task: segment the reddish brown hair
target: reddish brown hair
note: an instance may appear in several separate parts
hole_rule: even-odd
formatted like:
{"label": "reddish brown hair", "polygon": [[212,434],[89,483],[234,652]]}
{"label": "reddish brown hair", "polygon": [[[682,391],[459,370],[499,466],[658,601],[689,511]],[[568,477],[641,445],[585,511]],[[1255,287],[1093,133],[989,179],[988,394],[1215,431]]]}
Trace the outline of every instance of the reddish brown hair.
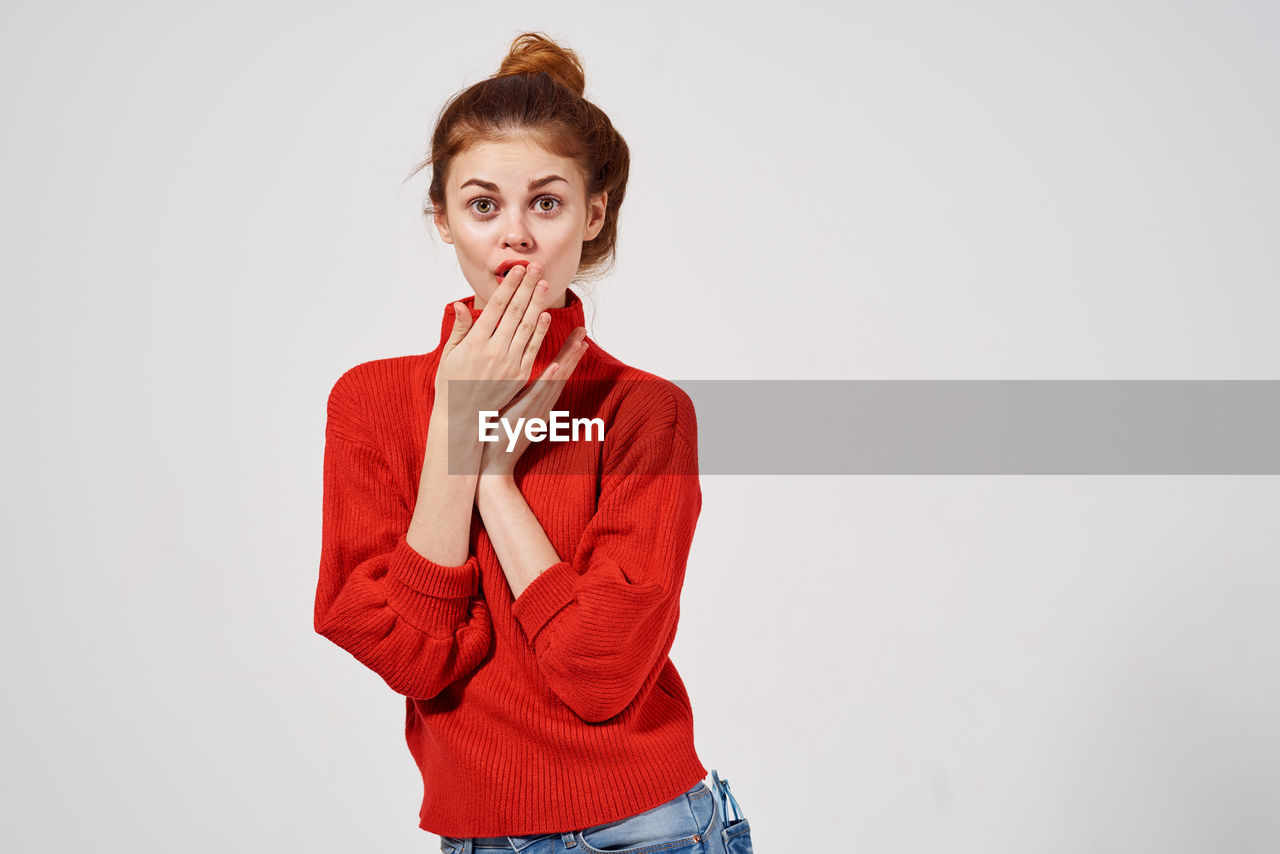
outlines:
{"label": "reddish brown hair", "polygon": [[409,177],[430,166],[433,173],[423,214],[430,218],[445,207],[444,185],[452,160],[472,144],[528,135],[553,154],[576,161],[585,179],[587,197],[607,191],[605,222],[596,238],[584,242],[578,273],[585,276],[599,275],[612,267],[617,237],[618,213],[624,198],[629,172],[629,148],[604,112],[585,98],[585,74],[576,54],[537,31],[517,35],[496,74],[454,95],[441,110],[432,137],[429,157],[415,168]]}

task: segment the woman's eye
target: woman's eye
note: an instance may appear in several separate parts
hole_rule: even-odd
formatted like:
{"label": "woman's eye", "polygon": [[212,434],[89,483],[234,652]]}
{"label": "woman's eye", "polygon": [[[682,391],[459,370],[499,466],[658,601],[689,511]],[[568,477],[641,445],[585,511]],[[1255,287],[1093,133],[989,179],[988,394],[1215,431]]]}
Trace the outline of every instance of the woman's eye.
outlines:
{"label": "woman's eye", "polygon": [[[542,214],[553,214],[563,203],[558,197],[546,195],[535,200],[535,210]],[[490,199],[481,197],[473,200],[469,203],[469,207],[476,213],[482,216],[490,215],[494,210],[494,202]]]}

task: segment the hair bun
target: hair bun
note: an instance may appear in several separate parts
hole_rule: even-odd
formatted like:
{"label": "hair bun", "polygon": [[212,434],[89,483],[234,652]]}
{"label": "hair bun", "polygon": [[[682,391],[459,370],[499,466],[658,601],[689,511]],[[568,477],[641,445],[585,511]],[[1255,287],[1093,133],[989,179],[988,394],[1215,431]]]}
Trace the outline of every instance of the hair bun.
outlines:
{"label": "hair bun", "polygon": [[541,32],[526,32],[515,38],[495,77],[545,72],[554,80],[580,97],[585,95],[585,76],[583,68],[577,56],[573,51],[558,44]]}

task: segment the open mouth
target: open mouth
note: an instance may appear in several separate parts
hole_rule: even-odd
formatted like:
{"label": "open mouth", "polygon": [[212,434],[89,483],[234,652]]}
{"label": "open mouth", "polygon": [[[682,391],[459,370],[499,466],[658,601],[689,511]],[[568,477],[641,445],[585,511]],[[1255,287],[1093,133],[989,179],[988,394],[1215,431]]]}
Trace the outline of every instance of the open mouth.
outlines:
{"label": "open mouth", "polygon": [[503,262],[495,272],[496,279],[501,283],[511,269],[517,266],[527,266],[529,262],[521,260],[519,261],[513,261]]}

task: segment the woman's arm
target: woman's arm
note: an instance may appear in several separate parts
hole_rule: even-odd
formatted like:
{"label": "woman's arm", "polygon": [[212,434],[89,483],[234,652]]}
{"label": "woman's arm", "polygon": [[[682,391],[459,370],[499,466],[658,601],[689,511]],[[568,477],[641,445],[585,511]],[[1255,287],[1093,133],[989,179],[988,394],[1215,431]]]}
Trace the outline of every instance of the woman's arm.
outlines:
{"label": "woman's arm", "polygon": [[453,424],[455,440],[453,450],[455,469],[470,473],[464,474],[449,474],[450,447],[447,392],[443,390],[437,393],[430,417],[424,459],[415,506],[406,536],[409,545],[425,557],[444,565],[460,565],[468,558],[470,526],[482,449],[478,441],[459,441],[465,434],[465,424]]}
{"label": "woman's arm", "polygon": [[384,454],[361,427],[362,389],[386,381],[363,366],[344,375],[331,391],[324,454],[322,543],[314,613],[314,630],[344,649],[383,678],[392,689],[409,697],[433,698],[450,683],[474,670],[489,652],[492,634],[490,615],[479,586],[479,569],[473,556],[458,565],[444,565],[422,556],[405,539],[411,516],[409,498]]}
{"label": "woman's arm", "polygon": [[657,430],[618,449],[602,477],[596,510],[570,554],[538,574],[511,608],[533,647],[538,667],[551,689],[584,720],[600,722],[618,715],[634,701],[643,686],[661,670],[674,639],[678,621],[680,594],[701,500],[698,482],[694,426],[688,422]]}
{"label": "woman's arm", "polygon": [[[541,572],[560,561],[543,528],[514,481],[513,471],[517,460],[531,444],[527,433],[521,433],[511,450],[504,448],[501,443],[490,443],[481,452],[475,503],[513,594],[517,598]],[[569,335],[557,356],[532,385],[518,396],[502,414],[504,418],[515,419],[535,416],[546,419],[569,377],[588,348],[585,328],[579,327]]]}
{"label": "woman's arm", "polygon": [[480,570],[469,550],[469,532],[480,456],[478,437],[468,439],[463,424],[448,424],[450,379],[484,380],[459,385],[452,400],[460,418],[474,424],[477,410],[502,407],[524,384],[548,325],[542,314],[547,298],[545,283],[535,289],[533,276],[517,288],[518,276],[508,276],[474,322],[462,304],[455,304],[455,324],[437,365],[434,397],[417,496],[412,509],[377,443],[366,435],[365,388],[379,384],[366,365],[343,374],[330,393],[326,431],[322,549],[314,612],[314,628],[384,678],[392,689],[409,697],[430,698],[479,665],[491,646],[492,626],[487,606],[480,592]]}
{"label": "woman's arm", "polygon": [[685,566],[702,500],[697,474],[696,418],[688,396],[680,391],[670,395],[648,394],[632,403],[650,419],[637,434],[620,440],[605,462],[596,510],[571,553],[559,559],[532,511],[506,475],[488,474],[483,461],[476,503],[515,597],[512,611],[533,647],[538,666],[551,689],[584,720],[601,722],[617,715],[633,702],[642,686],[659,671],[674,639]]}
{"label": "woman's arm", "polygon": [[544,570],[559,562],[560,558],[510,474],[486,474],[479,477],[480,482],[476,495],[476,504],[514,597],[518,598],[525,588]]}
{"label": "woman's arm", "polygon": [[[444,344],[434,379],[434,397],[415,508],[406,537],[409,544],[423,556],[447,565],[459,565],[469,557],[469,534],[482,450],[475,428],[478,411],[502,408],[524,386],[549,325],[550,316],[543,313],[550,299],[549,286],[538,278],[542,268],[533,263],[513,267],[474,322],[461,303],[454,303],[455,319],[449,340]],[[450,380],[471,380],[456,386],[454,406],[450,408]]]}

